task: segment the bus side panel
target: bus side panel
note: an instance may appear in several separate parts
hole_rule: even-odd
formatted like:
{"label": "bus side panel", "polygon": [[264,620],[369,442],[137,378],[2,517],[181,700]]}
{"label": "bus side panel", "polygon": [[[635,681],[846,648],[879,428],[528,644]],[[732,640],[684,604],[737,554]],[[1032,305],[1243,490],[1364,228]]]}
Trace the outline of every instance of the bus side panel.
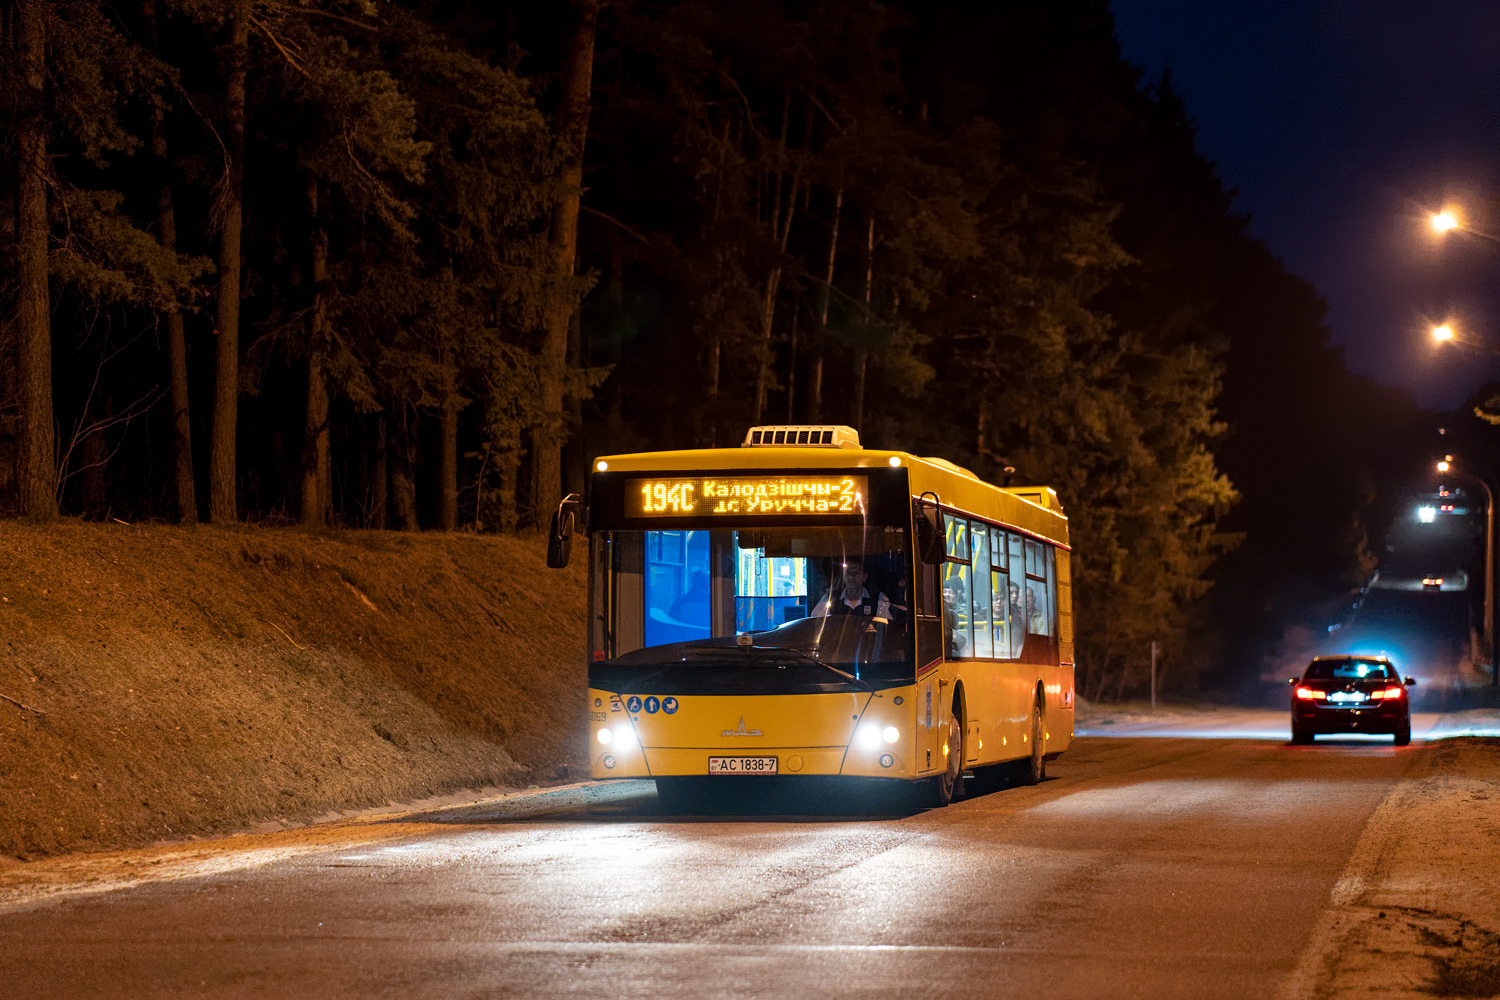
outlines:
{"label": "bus side panel", "polygon": [[1047,748],[1050,753],[1062,752],[1070,743],[1073,736],[1076,710],[1074,632],[1071,574],[1071,552],[1057,548],[1056,559],[1059,652],[1060,666],[1055,682],[1057,690],[1055,694],[1049,691],[1048,706],[1049,716],[1055,712],[1056,724],[1049,723],[1050,737]]}
{"label": "bus side panel", "polygon": [[992,692],[980,737],[984,744],[978,755],[980,765],[997,763],[1025,757],[1030,751],[1022,738],[1029,730],[1029,713],[1038,669],[1035,665],[1014,661],[993,661],[971,664],[984,672],[979,676],[988,676],[984,686]]}
{"label": "bus side panel", "polygon": [[967,732],[965,750],[965,766],[980,766],[994,758],[1000,749],[1003,733],[1003,710],[1004,698],[1001,686],[1002,669],[998,663],[987,661],[972,661],[964,663],[961,678],[964,690]]}

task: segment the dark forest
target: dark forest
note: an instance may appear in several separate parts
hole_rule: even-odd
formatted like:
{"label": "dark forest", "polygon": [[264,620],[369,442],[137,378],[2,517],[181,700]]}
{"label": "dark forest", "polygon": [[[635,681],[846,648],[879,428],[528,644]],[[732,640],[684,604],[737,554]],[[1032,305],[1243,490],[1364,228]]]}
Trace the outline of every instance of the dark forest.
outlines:
{"label": "dark forest", "polygon": [[878,3],[867,0],[584,0],[520,3],[251,0],[8,0],[0,5],[4,86],[0,110],[0,509],[6,516],[353,529],[532,532],[602,453],[737,444],[752,423],[847,422],[870,444],[949,458],[991,481],[1056,487],[1073,524],[1081,692],[1109,700],[1140,692],[1153,640],[1163,648],[1169,685],[1230,687],[1253,678],[1263,653],[1308,609],[1340,600],[1372,570],[1392,485],[1411,479],[1426,418],[1406,395],[1351,374],[1331,341],[1319,295],[1261,243],[1206,157],[1169,75],[1149,79],[1121,58],[1107,0]]}

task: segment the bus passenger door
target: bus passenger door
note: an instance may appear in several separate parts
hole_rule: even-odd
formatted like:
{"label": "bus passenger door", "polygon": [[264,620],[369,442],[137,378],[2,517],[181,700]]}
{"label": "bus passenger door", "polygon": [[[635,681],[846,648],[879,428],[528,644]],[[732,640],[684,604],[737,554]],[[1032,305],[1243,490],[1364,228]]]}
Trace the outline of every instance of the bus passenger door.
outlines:
{"label": "bus passenger door", "polygon": [[917,680],[915,714],[916,748],[916,768],[919,773],[943,767],[940,751],[943,713],[939,698],[944,688],[937,682],[946,644],[939,586],[939,566],[917,562],[919,579],[916,591],[916,650]]}

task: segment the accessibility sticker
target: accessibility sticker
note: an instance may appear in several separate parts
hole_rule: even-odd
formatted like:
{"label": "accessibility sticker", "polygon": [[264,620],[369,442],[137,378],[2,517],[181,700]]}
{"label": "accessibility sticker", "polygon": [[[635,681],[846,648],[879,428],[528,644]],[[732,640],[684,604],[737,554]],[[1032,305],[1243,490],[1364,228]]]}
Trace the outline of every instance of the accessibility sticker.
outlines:
{"label": "accessibility sticker", "polygon": [[626,703],[627,710],[631,713],[638,713],[643,705],[640,696],[630,696]]}
{"label": "accessibility sticker", "polygon": [[676,698],[671,696],[662,699],[661,708],[663,712],[670,715],[675,713],[678,710],[679,704]]}
{"label": "accessibility sticker", "polygon": [[660,700],[654,696],[648,696],[645,700],[644,704],[645,710],[648,714],[654,714],[660,709]]}

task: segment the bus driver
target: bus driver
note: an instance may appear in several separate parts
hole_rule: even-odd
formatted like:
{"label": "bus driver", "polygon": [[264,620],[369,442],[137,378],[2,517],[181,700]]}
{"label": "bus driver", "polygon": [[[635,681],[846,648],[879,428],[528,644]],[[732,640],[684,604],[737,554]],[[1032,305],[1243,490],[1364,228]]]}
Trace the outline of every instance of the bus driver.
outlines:
{"label": "bus driver", "polygon": [[890,618],[890,603],[883,591],[873,598],[865,586],[867,575],[862,561],[855,559],[847,559],[842,566],[842,587],[837,583],[831,583],[829,593],[824,596],[813,609],[811,617],[820,617],[834,615],[853,615],[869,617],[876,621],[888,622]]}

